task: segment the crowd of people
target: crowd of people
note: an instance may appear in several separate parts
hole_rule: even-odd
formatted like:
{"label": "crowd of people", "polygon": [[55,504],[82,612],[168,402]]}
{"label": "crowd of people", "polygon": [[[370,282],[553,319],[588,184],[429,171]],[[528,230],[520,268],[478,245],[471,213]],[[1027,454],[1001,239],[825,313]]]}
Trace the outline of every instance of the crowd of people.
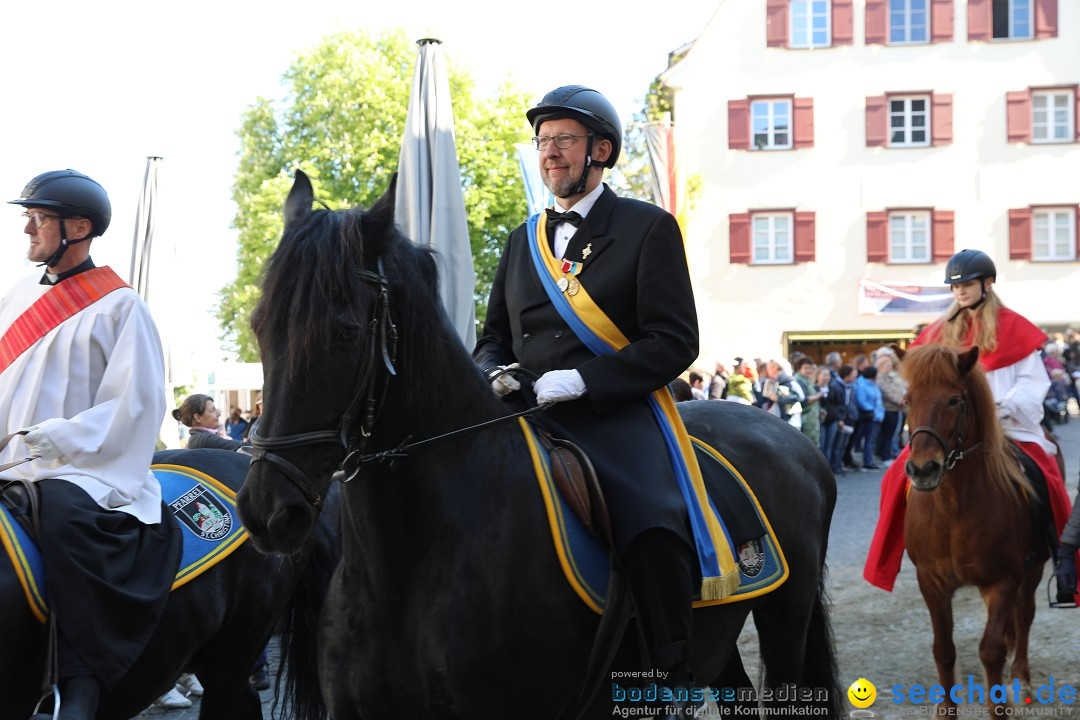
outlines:
{"label": "crowd of people", "polygon": [[799,429],[822,453],[837,476],[855,470],[875,471],[898,455],[904,426],[903,401],[907,386],[899,373],[899,361],[891,347],[884,346],[867,355],[859,354],[847,365],[839,352],[829,352],[821,364],[806,354],[795,352],[788,360],[735,358],[730,368],[718,360],[715,372],[708,381],[700,370],[688,371],[689,381],[679,379],[672,387],[677,400],[703,399],[728,400],[756,406]]}
{"label": "crowd of people", "polygon": [[[757,406],[798,428],[820,449],[837,476],[858,470],[875,472],[897,457],[904,444],[906,416],[903,403],[907,388],[900,371],[900,360],[890,346],[883,346],[868,354],[858,354],[846,365],[840,352],[829,352],[820,365],[810,356],[797,351],[787,360],[735,357],[730,366],[718,360],[712,377],[695,367],[687,371],[688,380],[678,379],[670,386],[677,401],[705,399],[734,401]],[[1076,413],[1080,413],[1080,331],[1071,328],[1055,334],[1042,347],[1041,353],[1051,384],[1045,399],[1044,427],[1052,434],[1054,426],[1069,421],[1070,399],[1075,402]]]}

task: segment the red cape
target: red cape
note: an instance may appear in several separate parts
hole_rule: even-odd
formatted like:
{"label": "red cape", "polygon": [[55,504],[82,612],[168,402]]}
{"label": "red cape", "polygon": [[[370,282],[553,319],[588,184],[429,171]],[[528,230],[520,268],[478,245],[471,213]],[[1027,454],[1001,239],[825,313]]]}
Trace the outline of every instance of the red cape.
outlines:
{"label": "red cape", "polygon": [[[979,362],[985,372],[1009,366],[1018,362],[1040,348],[1047,339],[1046,334],[1021,315],[1007,308],[1000,307],[997,316],[997,327],[998,349],[987,354],[980,351]],[[910,345],[913,346],[938,342],[941,334],[941,320],[929,325]],[[969,348],[973,345],[970,328],[964,343]]]}

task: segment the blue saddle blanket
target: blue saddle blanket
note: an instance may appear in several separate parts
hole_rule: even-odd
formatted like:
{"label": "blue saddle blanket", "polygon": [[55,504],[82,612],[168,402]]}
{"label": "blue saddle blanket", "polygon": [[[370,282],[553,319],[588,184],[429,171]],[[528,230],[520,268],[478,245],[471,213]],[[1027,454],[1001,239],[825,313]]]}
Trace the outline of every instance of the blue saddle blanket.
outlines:
{"label": "blue saddle blanket", "polygon": [[[248,538],[248,533],[240,523],[235,510],[235,492],[228,486],[200,470],[180,465],[156,464],[150,468],[161,485],[164,503],[184,529],[181,562],[172,586],[173,590],[194,579],[230,554]],[[44,570],[40,551],[6,506],[0,503],[0,541],[12,563],[22,586],[32,612],[43,622],[47,616],[48,606],[43,580]]]}
{"label": "blue saddle blanket", "polygon": [[[732,537],[734,555],[739,572],[739,586],[734,593],[723,599],[706,601],[695,600],[694,606],[698,607],[736,602],[765,594],[780,586],[789,577],[788,565],[766,515],[740,472],[715,449],[696,438],[691,437],[711,502],[728,527],[743,528],[740,533]],[[566,580],[582,601],[595,612],[602,614],[608,593],[609,559],[607,551],[589,531],[556,489],[546,454],[527,423],[522,422],[548,517],[555,549]],[[753,518],[738,518],[730,515],[735,504],[740,508],[752,508]],[[737,504],[725,499],[725,494],[733,492],[746,494]],[[719,485],[727,486],[720,492]]]}

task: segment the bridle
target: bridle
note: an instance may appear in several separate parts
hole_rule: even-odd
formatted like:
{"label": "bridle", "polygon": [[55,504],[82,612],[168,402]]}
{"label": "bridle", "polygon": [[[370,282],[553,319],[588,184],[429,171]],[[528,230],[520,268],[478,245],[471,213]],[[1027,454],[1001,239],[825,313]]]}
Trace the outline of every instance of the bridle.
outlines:
{"label": "bridle", "polygon": [[[948,441],[934,428],[927,426],[917,426],[910,435],[908,445],[910,446],[916,436],[921,433],[928,434],[938,442],[946,454],[944,465],[944,470],[950,470],[967,455],[971,453],[981,445],[981,441],[977,442],[963,450],[960,449],[964,441],[964,429],[966,424],[967,410],[967,393],[965,390],[961,396],[959,413]],[[952,450],[948,449],[952,444]]]}
{"label": "bridle", "polygon": [[308,501],[317,509],[321,508],[324,499],[309,477],[295,465],[274,452],[317,444],[334,444],[344,448],[346,455],[332,479],[348,483],[358,472],[366,441],[371,436],[380,403],[391,377],[396,375],[398,333],[390,313],[389,282],[380,257],[377,262],[377,273],[362,268],[356,271],[359,279],[378,288],[378,296],[367,326],[369,344],[367,357],[373,358],[380,355],[386,371],[381,384],[376,381],[376,362],[360,363],[352,399],[339,420],[337,429],[268,437],[257,434],[261,417],[250,430],[249,437],[252,464],[262,461],[271,463],[296,485]]}

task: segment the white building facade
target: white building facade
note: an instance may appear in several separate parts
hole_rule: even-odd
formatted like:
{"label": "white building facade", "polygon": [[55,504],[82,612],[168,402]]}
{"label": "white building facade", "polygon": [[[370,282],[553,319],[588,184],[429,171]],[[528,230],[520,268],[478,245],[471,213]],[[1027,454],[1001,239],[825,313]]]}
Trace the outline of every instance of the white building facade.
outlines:
{"label": "white building facade", "polygon": [[962,248],[985,250],[997,263],[1000,296],[1006,304],[1050,331],[1080,325],[1080,129],[1080,0],[726,0],[687,54],[661,76],[673,92],[676,142],[685,171],[701,178],[701,190],[688,217],[686,239],[701,321],[701,364],[711,367],[713,358],[781,356],[799,348],[819,360],[832,348],[851,353],[914,336],[915,327],[936,318],[949,298],[944,282],[946,259]]}

